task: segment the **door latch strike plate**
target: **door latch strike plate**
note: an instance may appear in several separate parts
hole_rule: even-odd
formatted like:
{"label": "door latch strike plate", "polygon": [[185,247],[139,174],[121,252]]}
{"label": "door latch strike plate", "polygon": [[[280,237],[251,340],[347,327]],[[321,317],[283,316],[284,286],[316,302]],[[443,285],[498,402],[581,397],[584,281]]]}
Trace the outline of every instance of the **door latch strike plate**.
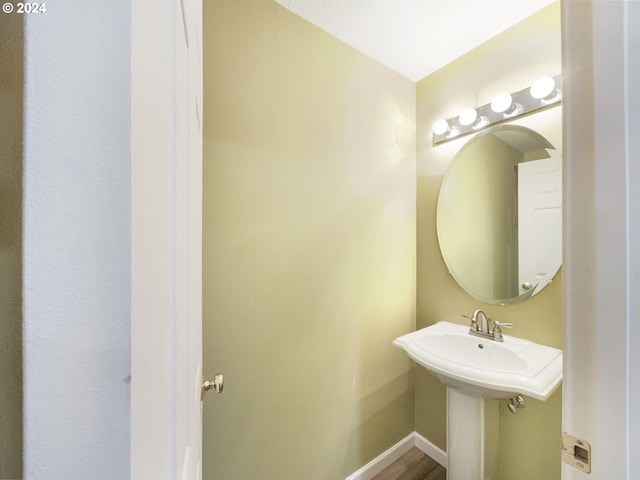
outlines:
{"label": "door latch strike plate", "polygon": [[578,438],[563,431],[562,438],[562,445],[561,450],[563,463],[564,462],[572,466],[585,473],[591,473],[591,445],[586,441]]}

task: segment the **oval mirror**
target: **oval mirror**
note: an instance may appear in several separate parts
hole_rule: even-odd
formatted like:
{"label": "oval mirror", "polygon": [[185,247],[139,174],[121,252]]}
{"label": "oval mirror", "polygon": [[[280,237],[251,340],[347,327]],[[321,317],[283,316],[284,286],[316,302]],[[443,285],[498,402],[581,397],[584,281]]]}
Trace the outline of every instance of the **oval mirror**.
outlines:
{"label": "oval mirror", "polygon": [[540,292],[553,278],[561,266],[562,258],[562,165],[560,153],[540,134],[521,126],[502,125],[478,134],[463,146],[454,159],[443,179],[437,205],[437,234],[442,256],[451,274],[464,290],[478,300],[492,304],[509,304],[522,301]]}

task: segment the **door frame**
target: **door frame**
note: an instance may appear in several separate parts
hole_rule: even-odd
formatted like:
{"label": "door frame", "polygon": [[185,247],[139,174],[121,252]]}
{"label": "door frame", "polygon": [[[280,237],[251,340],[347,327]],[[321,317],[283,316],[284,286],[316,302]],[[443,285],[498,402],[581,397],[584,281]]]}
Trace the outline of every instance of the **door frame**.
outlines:
{"label": "door frame", "polygon": [[[176,74],[178,65],[184,66],[184,54],[177,56],[177,43],[188,41],[182,27],[187,28],[187,21],[180,17],[191,13],[196,20],[201,17],[185,8],[202,8],[198,0],[185,5],[184,0],[133,0],[132,4],[131,31],[131,370],[131,479],[175,480],[198,480],[201,476],[199,461],[201,457],[201,412],[198,395],[196,421],[185,422],[184,408],[194,407],[184,400],[200,387],[201,372],[193,391],[183,392],[182,354],[193,332],[183,332],[185,297],[197,300],[198,305],[189,312],[201,319],[201,255],[188,256],[180,250],[188,243],[188,249],[201,247],[201,238],[195,239],[176,231],[184,226],[184,202],[200,201],[189,213],[188,228],[201,236],[201,193],[202,175],[201,168],[185,166],[185,153],[201,156],[201,146],[190,144],[202,139],[184,127],[175,101],[185,102],[188,96],[182,96],[183,87],[201,97],[202,79],[191,82]],[[200,439],[191,449],[184,450],[185,435],[198,435]],[[191,200],[187,200],[183,189],[184,181],[197,186]],[[201,320],[193,328],[200,328],[198,352],[201,358]],[[184,258],[199,265],[191,269],[184,265]],[[198,31],[190,41],[192,46],[202,38]],[[189,281],[185,283],[184,270],[188,270]],[[188,466],[195,458],[196,468]]]}
{"label": "door frame", "polygon": [[[172,1],[155,2],[147,0],[133,0],[132,4],[131,47],[131,299],[131,479],[171,479],[175,470],[173,448],[173,366],[172,349],[173,337],[171,317],[172,299],[171,284],[165,284],[163,294],[156,296],[157,290],[147,288],[147,278],[169,278],[172,268],[170,226],[172,172],[173,72],[174,67],[172,37],[173,28]],[[150,232],[160,232],[156,238]]]}
{"label": "door frame", "polygon": [[640,156],[640,95],[637,90],[640,79],[640,37],[635,27],[640,21],[640,5],[632,1],[616,2],[562,2],[564,180],[564,232],[563,271],[564,312],[563,333],[564,366],[562,426],[564,431],[588,441],[592,448],[592,473],[584,473],[566,464],[562,466],[563,480],[585,480],[589,478],[613,478],[628,480],[640,477],[640,467],[632,461],[632,455],[640,450],[640,351],[630,346],[640,344],[640,168],[637,161]]}

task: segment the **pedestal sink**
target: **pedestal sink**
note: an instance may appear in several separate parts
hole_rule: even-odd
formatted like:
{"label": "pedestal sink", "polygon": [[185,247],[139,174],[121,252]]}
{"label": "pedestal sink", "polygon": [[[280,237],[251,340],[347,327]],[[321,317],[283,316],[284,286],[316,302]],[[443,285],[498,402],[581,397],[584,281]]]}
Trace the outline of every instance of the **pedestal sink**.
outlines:
{"label": "pedestal sink", "polygon": [[393,344],[405,350],[409,357],[425,368],[447,386],[447,430],[448,480],[488,480],[495,477],[497,466],[497,400],[516,396],[522,394],[540,400],[546,400],[560,384],[562,376],[562,351],[508,335],[500,342],[469,335],[469,327],[443,321],[431,326],[397,338]]}

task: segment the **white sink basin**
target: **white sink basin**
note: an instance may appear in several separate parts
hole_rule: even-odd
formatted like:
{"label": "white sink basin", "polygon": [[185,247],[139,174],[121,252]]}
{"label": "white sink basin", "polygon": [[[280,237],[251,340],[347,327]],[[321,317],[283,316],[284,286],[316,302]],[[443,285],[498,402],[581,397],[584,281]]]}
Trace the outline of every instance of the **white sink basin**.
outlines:
{"label": "white sink basin", "polygon": [[504,334],[504,343],[469,335],[469,326],[460,325],[447,322],[440,322],[431,326],[397,338],[393,344],[404,349],[411,358],[438,378],[447,386],[460,389],[487,398],[501,399],[523,394],[539,400],[546,400],[562,382],[562,354],[561,350]]}

